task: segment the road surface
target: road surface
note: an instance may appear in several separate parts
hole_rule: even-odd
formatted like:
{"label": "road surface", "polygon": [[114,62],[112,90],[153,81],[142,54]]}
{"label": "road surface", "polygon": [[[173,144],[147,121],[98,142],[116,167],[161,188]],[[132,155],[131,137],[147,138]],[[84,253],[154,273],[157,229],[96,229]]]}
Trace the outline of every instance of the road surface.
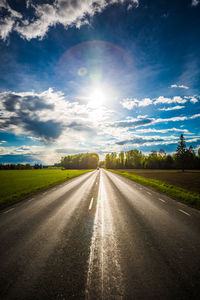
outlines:
{"label": "road surface", "polygon": [[0,299],[55,299],[137,299],[200,299],[200,212],[175,201],[166,196],[118,175],[104,170],[96,170],[59,185],[46,191],[19,203],[0,212]]}

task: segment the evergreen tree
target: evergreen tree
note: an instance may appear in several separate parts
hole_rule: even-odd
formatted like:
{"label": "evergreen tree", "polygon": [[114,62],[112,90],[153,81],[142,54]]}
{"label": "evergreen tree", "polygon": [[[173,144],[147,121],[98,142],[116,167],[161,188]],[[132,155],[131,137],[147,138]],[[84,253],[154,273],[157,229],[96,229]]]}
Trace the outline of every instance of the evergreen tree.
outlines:
{"label": "evergreen tree", "polygon": [[179,142],[177,147],[176,154],[176,158],[183,172],[184,172],[186,165],[188,155],[186,145],[185,139],[183,135],[184,134],[181,134]]}

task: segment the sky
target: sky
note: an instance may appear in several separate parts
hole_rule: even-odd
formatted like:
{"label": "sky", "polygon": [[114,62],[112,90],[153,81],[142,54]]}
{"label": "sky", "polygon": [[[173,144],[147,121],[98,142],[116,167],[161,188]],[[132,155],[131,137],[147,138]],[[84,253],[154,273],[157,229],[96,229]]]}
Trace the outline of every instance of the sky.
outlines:
{"label": "sky", "polygon": [[192,145],[196,151],[200,146],[200,30],[200,0],[87,0],[0,0],[0,163],[33,163],[53,164],[59,161],[61,157],[78,153],[97,152],[102,160],[107,153],[137,149],[146,154],[163,149],[168,153],[175,153],[180,134],[184,134],[188,146]]}

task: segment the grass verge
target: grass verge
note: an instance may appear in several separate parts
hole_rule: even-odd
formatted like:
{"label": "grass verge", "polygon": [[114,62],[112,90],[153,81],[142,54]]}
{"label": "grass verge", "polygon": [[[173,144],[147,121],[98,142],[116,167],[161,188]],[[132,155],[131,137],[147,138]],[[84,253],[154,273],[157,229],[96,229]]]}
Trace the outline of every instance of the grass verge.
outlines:
{"label": "grass verge", "polygon": [[177,200],[194,207],[198,209],[200,209],[200,194],[192,192],[177,186],[169,184],[160,180],[147,178],[126,172],[121,172],[112,170],[108,170],[114,173],[116,173],[125,177],[129,179],[144,185],[147,186],[151,187],[160,192],[164,193],[169,196]]}
{"label": "grass verge", "polygon": [[93,170],[72,170],[50,169],[45,169],[41,170],[4,170],[0,171],[0,209],[14,203],[28,196],[38,192],[38,191],[43,190],[49,187],[54,186],[60,183],[76,177],[85,173],[92,171]]}

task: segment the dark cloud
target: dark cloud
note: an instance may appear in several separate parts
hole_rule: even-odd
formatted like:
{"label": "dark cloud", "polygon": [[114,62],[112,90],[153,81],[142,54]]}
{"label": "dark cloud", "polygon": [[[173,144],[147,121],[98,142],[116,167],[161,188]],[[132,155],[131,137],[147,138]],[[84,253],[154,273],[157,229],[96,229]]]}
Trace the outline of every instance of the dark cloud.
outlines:
{"label": "dark cloud", "polygon": [[165,140],[163,139],[153,139],[155,138],[150,139],[136,138],[134,139],[129,140],[125,140],[121,141],[115,143],[118,145],[133,144],[139,144],[141,145],[145,143],[152,142],[161,142]]}
{"label": "dark cloud", "polygon": [[17,95],[11,94],[8,95],[7,93],[3,98],[2,96],[3,104],[6,110],[10,112],[13,112],[17,109],[15,108],[17,103],[20,101],[21,97]]}
{"label": "dark cloud", "polygon": [[154,121],[151,119],[146,118],[148,119],[143,118],[145,119],[140,119],[132,121],[122,121],[115,123],[115,126],[118,127],[130,128],[133,127],[133,128],[139,126],[150,124]]}
{"label": "dark cloud", "polygon": [[26,129],[31,132],[35,135],[47,140],[56,139],[60,136],[63,130],[63,128],[62,124],[54,122],[55,121],[50,120],[45,122],[36,120],[26,120],[25,124],[24,125],[25,129]]}
{"label": "dark cloud", "polygon": [[81,122],[76,122],[74,121],[67,125],[67,127],[73,129],[77,131],[83,131],[91,133],[95,132],[94,129],[85,124]]}
{"label": "dark cloud", "polygon": [[47,141],[57,139],[61,134],[63,130],[63,125],[57,122],[51,120],[47,121],[46,122],[35,119],[30,119],[27,114],[20,113],[18,117],[12,117],[9,119],[5,120],[5,122],[1,124],[0,123],[0,128],[3,129],[9,129],[10,126],[15,125],[19,127],[21,127],[34,135],[34,136],[39,137]]}
{"label": "dark cloud", "polygon": [[57,139],[61,134],[64,129],[62,124],[53,120],[41,121],[37,113],[43,111],[48,110],[53,110],[55,105],[46,103],[44,99],[40,97],[33,95],[24,96],[22,95],[17,95],[13,93],[3,93],[0,98],[1,99],[4,112],[9,112],[13,114],[9,117],[4,117],[0,125],[0,128],[4,129],[8,129],[14,125],[21,128],[27,132],[31,133],[35,136],[39,137],[42,139],[47,141]]}
{"label": "dark cloud", "polygon": [[53,104],[49,104],[42,101],[42,99],[37,96],[25,96],[27,97],[23,97],[23,101],[21,105],[21,109],[27,109],[33,111],[48,110],[55,108]]}
{"label": "dark cloud", "polygon": [[39,97],[34,95],[32,96],[21,96],[11,93],[6,93],[1,97],[4,106],[7,111],[14,112],[20,111],[22,112],[26,110],[35,111],[45,110],[47,109],[49,110],[54,108],[54,105],[52,104],[45,103],[42,98]]}

